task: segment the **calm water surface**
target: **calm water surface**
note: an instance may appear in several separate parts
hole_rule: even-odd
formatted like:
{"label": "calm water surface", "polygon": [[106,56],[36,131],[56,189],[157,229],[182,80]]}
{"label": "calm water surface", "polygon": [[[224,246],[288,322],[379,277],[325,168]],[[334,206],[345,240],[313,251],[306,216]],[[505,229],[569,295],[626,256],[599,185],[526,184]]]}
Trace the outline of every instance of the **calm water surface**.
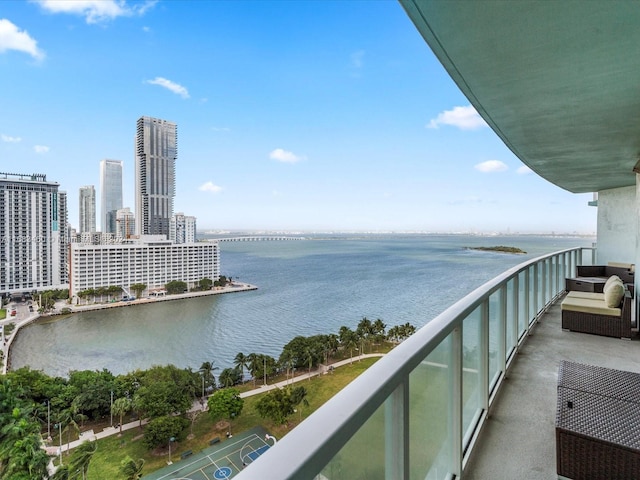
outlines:
{"label": "calm water surface", "polygon": [[[463,296],[510,267],[542,254],[576,246],[591,246],[592,238],[540,237],[527,236],[497,237],[410,235],[369,235],[365,236],[327,236],[301,241],[221,242],[221,273],[258,286],[259,290],[72,315],[62,320],[41,321],[22,330],[12,348],[12,369],[27,365],[53,375],[67,376],[70,370],[107,368],[115,374],[167,363],[196,369],[205,361],[213,361],[220,369],[232,366],[236,353],[263,353],[278,357],[284,344],[297,335],[336,333],[343,324],[353,329],[364,316],[372,320],[381,318],[388,327],[409,322],[419,328]],[[466,246],[515,246],[527,251],[526,256],[467,250]]]}

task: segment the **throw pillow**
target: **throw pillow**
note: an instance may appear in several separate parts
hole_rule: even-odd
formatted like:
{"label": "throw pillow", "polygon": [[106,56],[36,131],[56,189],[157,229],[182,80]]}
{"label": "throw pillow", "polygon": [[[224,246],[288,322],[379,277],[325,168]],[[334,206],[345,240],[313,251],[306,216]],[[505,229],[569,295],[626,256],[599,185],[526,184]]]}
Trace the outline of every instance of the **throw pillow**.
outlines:
{"label": "throw pillow", "polygon": [[604,293],[604,298],[606,305],[610,308],[614,308],[618,307],[624,295],[624,284],[616,282],[612,282]]}
{"label": "throw pillow", "polygon": [[611,275],[606,281],[603,288],[603,293],[607,290],[612,283],[616,282],[621,284],[623,283],[619,276],[615,275]]}

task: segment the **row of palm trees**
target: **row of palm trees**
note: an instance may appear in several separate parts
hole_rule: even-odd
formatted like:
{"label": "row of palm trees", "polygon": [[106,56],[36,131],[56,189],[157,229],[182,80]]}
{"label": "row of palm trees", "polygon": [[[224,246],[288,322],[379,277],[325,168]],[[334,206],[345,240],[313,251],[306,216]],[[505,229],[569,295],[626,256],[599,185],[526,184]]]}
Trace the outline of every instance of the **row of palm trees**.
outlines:
{"label": "row of palm trees", "polygon": [[[112,285],[105,287],[100,287],[83,290],[77,293],[78,297],[88,303],[89,297],[94,303],[99,296],[99,303],[103,302],[105,296],[107,297],[107,301],[110,302],[113,297],[120,296],[124,289],[120,286]],[[137,283],[129,286],[130,289],[138,299],[142,293],[147,287],[147,284]]]}
{"label": "row of palm trees", "polygon": [[278,359],[263,354],[255,353],[245,354],[241,352],[236,355],[233,362],[235,367],[224,369],[219,376],[219,387],[227,387],[242,382],[245,377],[245,370],[254,383],[261,378],[266,382],[268,378],[286,371],[286,377],[296,369],[305,368],[310,372],[312,368],[323,362],[326,364],[340,352],[344,358],[348,355],[353,361],[354,352],[361,355],[380,345],[385,341],[396,343],[401,342],[417,331],[414,326],[408,323],[401,325],[395,326],[386,331],[386,324],[380,319],[372,321],[365,317],[358,324],[355,330],[345,326],[341,326],[337,334],[319,335],[308,337],[297,336],[284,346]]}

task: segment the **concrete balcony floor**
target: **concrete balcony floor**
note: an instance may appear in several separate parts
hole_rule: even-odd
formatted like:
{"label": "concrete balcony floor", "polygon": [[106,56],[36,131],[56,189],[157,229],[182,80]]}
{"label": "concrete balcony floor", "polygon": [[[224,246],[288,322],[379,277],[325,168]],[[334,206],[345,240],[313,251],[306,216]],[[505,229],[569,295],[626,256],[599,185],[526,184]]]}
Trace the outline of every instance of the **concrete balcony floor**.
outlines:
{"label": "concrete balcony floor", "polygon": [[531,331],[529,340],[522,347],[490,412],[490,417],[477,443],[464,475],[465,480],[511,479],[520,478],[531,480],[556,478],[555,423],[557,374],[560,361],[565,360],[640,373],[640,342],[637,337],[629,341],[561,330],[560,302],[557,302]]}

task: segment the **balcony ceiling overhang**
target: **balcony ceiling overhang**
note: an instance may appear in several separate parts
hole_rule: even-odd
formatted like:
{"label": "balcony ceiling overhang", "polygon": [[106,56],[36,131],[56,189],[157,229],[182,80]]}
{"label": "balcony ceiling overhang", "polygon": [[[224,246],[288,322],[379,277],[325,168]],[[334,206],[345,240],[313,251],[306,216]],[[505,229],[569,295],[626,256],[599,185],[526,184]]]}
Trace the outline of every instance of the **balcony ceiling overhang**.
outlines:
{"label": "balcony ceiling overhang", "polygon": [[634,167],[640,156],[640,2],[632,1],[442,1],[400,0],[413,23],[456,83],[482,117],[521,161],[545,179],[571,192],[582,193],[635,185]]}

